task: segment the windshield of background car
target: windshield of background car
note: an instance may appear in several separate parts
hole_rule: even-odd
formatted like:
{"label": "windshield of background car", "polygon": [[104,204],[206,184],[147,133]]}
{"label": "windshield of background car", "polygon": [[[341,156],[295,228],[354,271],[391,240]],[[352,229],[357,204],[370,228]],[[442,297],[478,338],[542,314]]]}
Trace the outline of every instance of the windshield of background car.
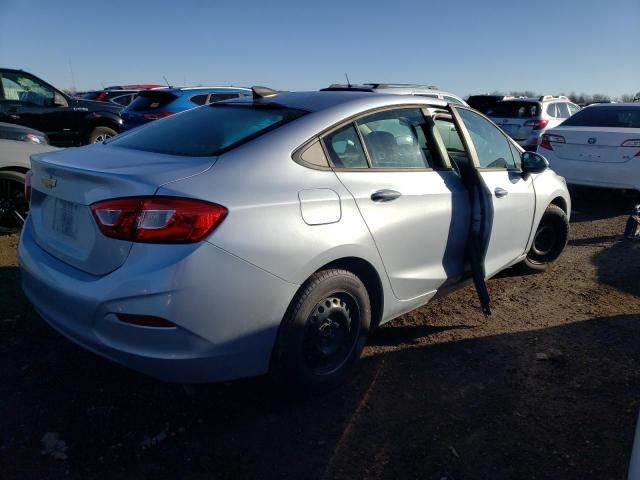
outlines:
{"label": "windshield of background car", "polygon": [[534,117],[540,114],[540,104],[533,102],[505,101],[507,102],[498,102],[488,111],[488,115],[495,117],[510,118],[527,118]]}
{"label": "windshield of background car", "polygon": [[632,106],[591,106],[577,112],[561,125],[566,126],[599,127],[627,128],[640,128],[640,106],[636,107]]}
{"label": "windshield of background car", "polygon": [[304,115],[306,111],[271,105],[247,105],[211,104],[151,123],[122,137],[114,137],[108,144],[120,147],[157,153],[184,156],[216,156]]}
{"label": "windshield of background car", "polygon": [[4,73],[1,77],[2,85],[4,93],[4,99],[23,102],[29,104],[40,106],[48,106],[53,105],[55,93],[53,91],[37,82],[29,77],[23,75],[11,73]]}

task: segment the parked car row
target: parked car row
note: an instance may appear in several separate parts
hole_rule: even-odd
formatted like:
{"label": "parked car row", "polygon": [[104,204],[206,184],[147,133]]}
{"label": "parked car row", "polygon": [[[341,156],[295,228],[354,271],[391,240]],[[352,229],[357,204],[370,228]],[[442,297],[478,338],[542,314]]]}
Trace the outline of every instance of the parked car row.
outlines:
{"label": "parked car row", "polygon": [[39,131],[39,135],[53,145],[61,147],[74,146],[103,142],[121,132],[159,118],[212,102],[249,95],[251,89],[235,87],[186,87],[176,88],[147,84],[109,87],[101,91],[87,92],[80,97],[72,97],[32,74],[20,70],[0,68],[0,122],[21,125]]}

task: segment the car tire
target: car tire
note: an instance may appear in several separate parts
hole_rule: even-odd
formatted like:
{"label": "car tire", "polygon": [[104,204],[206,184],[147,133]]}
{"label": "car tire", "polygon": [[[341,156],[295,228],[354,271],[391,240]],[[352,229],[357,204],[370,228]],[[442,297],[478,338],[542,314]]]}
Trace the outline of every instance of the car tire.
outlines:
{"label": "car tire", "polygon": [[306,393],[321,390],[336,384],[350,369],[359,358],[366,342],[371,322],[371,305],[369,295],[363,282],[352,272],[341,269],[331,269],[317,272],[306,281],[295,296],[282,322],[276,343],[272,360],[272,373],[277,381],[302,393]]}
{"label": "car tire", "polygon": [[0,233],[15,233],[20,231],[28,213],[29,206],[24,197],[24,193],[25,174],[17,171],[5,170],[0,170]]}
{"label": "car tire", "polygon": [[117,135],[118,132],[108,127],[100,126],[94,128],[89,135],[87,143],[92,144],[97,143],[101,143],[110,138]]}
{"label": "car tire", "polygon": [[533,244],[526,257],[520,265],[521,269],[525,272],[532,273],[546,271],[548,265],[557,259],[564,249],[567,243],[569,234],[569,221],[567,215],[561,208],[556,205],[551,204],[547,208],[539,224],[535,234]]}

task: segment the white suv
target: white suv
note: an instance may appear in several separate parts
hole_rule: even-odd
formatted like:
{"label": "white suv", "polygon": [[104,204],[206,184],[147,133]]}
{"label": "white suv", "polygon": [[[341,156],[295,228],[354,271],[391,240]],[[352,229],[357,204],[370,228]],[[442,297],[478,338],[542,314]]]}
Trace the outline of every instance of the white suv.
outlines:
{"label": "white suv", "polygon": [[548,95],[535,98],[522,98],[508,99],[497,103],[487,114],[490,118],[520,145],[527,150],[535,151],[540,143],[542,135],[546,130],[557,126],[578,111],[581,107],[571,102],[567,96],[553,96]]}

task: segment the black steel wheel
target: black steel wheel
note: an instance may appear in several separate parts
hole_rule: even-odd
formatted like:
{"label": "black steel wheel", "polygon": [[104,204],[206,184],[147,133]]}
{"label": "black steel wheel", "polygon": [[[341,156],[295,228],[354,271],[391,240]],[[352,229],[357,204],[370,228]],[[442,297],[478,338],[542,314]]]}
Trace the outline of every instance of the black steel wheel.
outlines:
{"label": "black steel wheel", "polygon": [[307,320],[304,341],[304,357],[308,367],[316,374],[321,375],[331,374],[344,365],[356,344],[360,328],[359,318],[360,314],[358,303],[348,292],[340,291],[331,294],[317,304]]}
{"label": "black steel wheel", "polygon": [[352,272],[340,269],[331,269],[317,272],[308,279],[295,296],[282,322],[272,357],[272,372],[277,379],[286,385],[301,388],[306,391],[320,389],[337,383],[359,358],[367,338],[371,321],[371,306],[368,292],[362,281]]}
{"label": "black steel wheel", "polygon": [[541,272],[546,270],[547,266],[558,258],[564,249],[567,243],[569,234],[569,223],[566,213],[559,207],[553,204],[548,206],[535,233],[531,248],[521,266],[525,272]]}

